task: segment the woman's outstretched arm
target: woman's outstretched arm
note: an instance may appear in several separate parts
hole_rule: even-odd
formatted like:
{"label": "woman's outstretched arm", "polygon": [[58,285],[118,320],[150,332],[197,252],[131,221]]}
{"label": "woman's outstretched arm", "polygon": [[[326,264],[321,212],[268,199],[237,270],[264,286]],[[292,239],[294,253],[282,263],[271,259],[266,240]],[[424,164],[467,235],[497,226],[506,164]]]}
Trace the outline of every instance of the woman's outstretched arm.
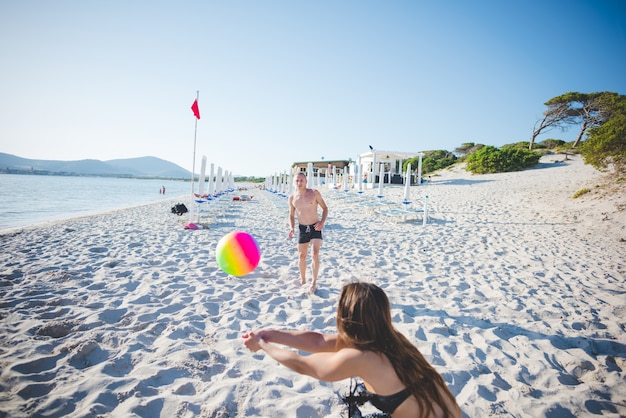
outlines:
{"label": "woman's outstretched arm", "polygon": [[[270,342],[264,338],[265,331],[253,331],[243,336],[246,347],[253,351],[263,350],[271,357],[280,363],[300,374],[307,375],[322,381],[337,381],[358,375],[364,363],[364,353],[356,349],[346,348],[337,351],[333,350],[327,351],[319,350],[310,352],[320,347],[326,347],[328,343],[323,334],[312,332],[293,332],[277,331],[267,334],[277,339]],[[288,345],[295,348],[299,345],[301,350],[314,353],[309,355],[302,355],[293,350],[282,348],[275,344]],[[288,341],[295,345],[287,344]]]}
{"label": "woman's outstretched arm", "polygon": [[264,341],[287,346],[303,351],[311,353],[326,352],[332,352],[336,351],[336,346],[337,336],[332,334],[324,334],[313,331],[268,330],[263,329],[251,331],[247,333],[242,337],[247,348],[257,352],[261,347],[258,346],[258,340],[263,339]]}

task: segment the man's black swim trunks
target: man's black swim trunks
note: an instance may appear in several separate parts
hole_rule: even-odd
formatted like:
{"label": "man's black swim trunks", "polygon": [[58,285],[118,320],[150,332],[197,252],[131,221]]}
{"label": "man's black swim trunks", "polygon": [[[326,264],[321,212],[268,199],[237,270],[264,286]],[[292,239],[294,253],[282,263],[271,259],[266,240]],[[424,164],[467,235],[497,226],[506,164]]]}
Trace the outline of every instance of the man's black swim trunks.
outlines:
{"label": "man's black swim trunks", "polygon": [[311,241],[311,239],[322,239],[322,230],[318,231],[314,229],[314,224],[310,225],[303,225],[299,224],[299,236],[298,243],[301,244],[307,243]]}

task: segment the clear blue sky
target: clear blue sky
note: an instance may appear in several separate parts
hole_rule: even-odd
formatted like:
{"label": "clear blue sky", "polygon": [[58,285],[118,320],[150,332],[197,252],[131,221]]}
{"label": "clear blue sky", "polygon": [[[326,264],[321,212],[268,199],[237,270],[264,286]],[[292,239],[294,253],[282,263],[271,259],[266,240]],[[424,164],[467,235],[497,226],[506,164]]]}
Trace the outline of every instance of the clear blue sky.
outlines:
{"label": "clear blue sky", "polygon": [[[467,141],[496,146],[529,139],[533,126],[545,109],[544,101],[567,92],[611,91],[626,95],[626,0],[461,0],[457,1],[381,0],[313,0],[161,1],[0,0],[0,151],[33,159],[108,159],[156,156],[192,170],[195,119],[190,108],[198,90],[201,116],[197,130],[196,173],[203,154],[212,162],[237,174],[263,176],[288,169],[293,161],[354,158],[370,148],[407,152],[441,149],[452,150]],[[574,139],[576,133],[556,130],[538,138]]]}

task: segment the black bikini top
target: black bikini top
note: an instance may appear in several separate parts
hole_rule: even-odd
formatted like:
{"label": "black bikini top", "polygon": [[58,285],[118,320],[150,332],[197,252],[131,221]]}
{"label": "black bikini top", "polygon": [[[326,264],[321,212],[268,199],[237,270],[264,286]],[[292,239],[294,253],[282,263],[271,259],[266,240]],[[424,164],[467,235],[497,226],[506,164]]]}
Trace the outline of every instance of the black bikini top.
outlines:
{"label": "black bikini top", "polygon": [[369,402],[377,408],[383,412],[387,413],[392,414],[398,406],[404,402],[410,395],[410,393],[407,388],[406,388],[392,395],[383,396],[371,393],[366,391],[369,397]]}
{"label": "black bikini top", "polygon": [[356,383],[355,387],[351,386],[349,395],[343,397],[344,402],[348,405],[349,413],[349,418],[361,418],[362,416],[358,407],[369,401],[373,405],[378,409],[384,413],[371,415],[373,417],[391,417],[391,415],[397,408],[401,404],[411,395],[407,388],[404,389],[392,395],[383,396],[369,392],[362,382]]}

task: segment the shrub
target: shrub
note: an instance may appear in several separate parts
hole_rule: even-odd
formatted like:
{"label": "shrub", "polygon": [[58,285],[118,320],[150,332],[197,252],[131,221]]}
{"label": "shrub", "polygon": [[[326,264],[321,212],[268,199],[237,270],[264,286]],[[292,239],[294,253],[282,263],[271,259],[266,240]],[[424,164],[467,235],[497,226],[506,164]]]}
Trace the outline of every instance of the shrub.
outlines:
{"label": "shrub", "polygon": [[[448,167],[456,162],[457,158],[453,153],[443,150],[436,150],[432,151],[425,151],[422,160],[422,175],[430,173]],[[403,168],[406,169],[406,165],[410,162],[413,168],[417,168],[419,161],[419,156],[406,161]]]}
{"label": "shrub", "polygon": [[[525,149],[529,149],[530,142],[526,141],[521,141],[523,142],[519,142],[510,144],[506,144],[501,147],[502,150],[507,149],[514,148]],[[540,148],[543,146],[540,144],[535,144],[535,146]]]}
{"label": "shrub", "polygon": [[535,144],[549,149],[555,149],[564,145],[565,145],[565,141],[556,139],[547,139],[543,141],[537,144]]}
{"label": "shrub", "polygon": [[475,174],[495,173],[502,172],[519,171],[536,165],[541,157],[541,155],[530,150],[512,146],[501,149],[491,146],[485,146],[474,153],[467,158],[467,170]]}
{"label": "shrub", "polygon": [[573,197],[574,199],[579,197],[585,194],[590,192],[591,190],[588,188],[583,188],[574,193]]}
{"label": "shrub", "polygon": [[466,142],[468,143],[464,143],[459,147],[457,147],[454,151],[458,156],[462,158],[467,156],[471,154],[484,145],[480,144],[476,144],[472,142]]}
{"label": "shrub", "polygon": [[558,145],[553,149],[554,153],[559,153],[576,154],[580,154],[580,149],[578,148],[574,148],[573,146],[574,142],[570,142],[565,142],[561,144]]}

